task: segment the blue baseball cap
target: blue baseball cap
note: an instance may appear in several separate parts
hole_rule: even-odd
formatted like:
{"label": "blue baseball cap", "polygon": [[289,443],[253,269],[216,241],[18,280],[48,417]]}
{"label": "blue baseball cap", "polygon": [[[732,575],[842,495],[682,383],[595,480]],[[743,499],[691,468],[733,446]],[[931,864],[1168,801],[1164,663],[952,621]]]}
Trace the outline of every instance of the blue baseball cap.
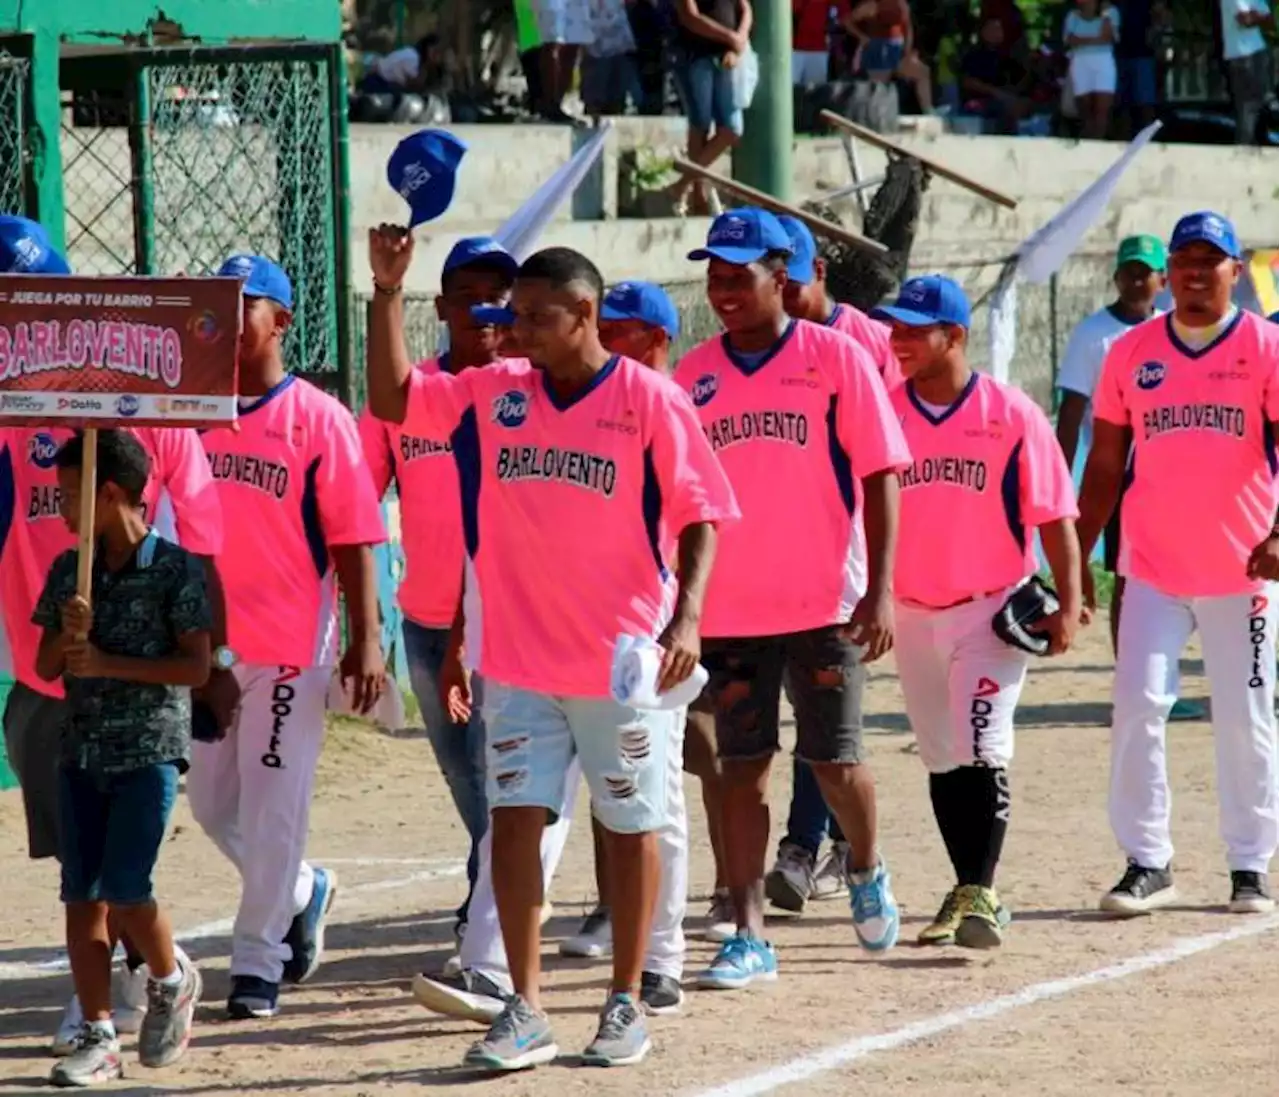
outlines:
{"label": "blue baseball cap", "polygon": [[471,307],[471,316],[478,324],[502,327],[509,327],[514,324],[515,316],[514,311],[508,306],[486,305],[480,305]]}
{"label": "blue baseball cap", "polygon": [[243,254],[236,254],[227,259],[217,271],[217,276],[239,278],[243,283],[243,295],[249,298],[263,298],[273,301],[290,312],[293,308],[293,293],[290,280],[281,267],[271,260],[262,256]]}
{"label": "blue baseball cap", "polygon": [[759,260],[771,252],[792,252],[792,246],[786,231],[773,214],[765,210],[752,207],[745,207],[726,211],[717,217],[710,228],[705,247],[689,252],[687,258],[694,261],[716,258],[735,265],[745,265]]}
{"label": "blue baseball cap", "polygon": [[454,245],[445,260],[443,267],[445,273],[479,262],[484,262],[500,268],[513,277],[519,268],[519,262],[497,241],[489,236],[464,237]]}
{"label": "blue baseball cap", "polygon": [[606,295],[601,305],[600,318],[607,321],[637,320],[654,327],[661,327],[672,340],[678,338],[680,330],[680,321],[677,309],[665,291],[656,284],[639,281],[630,281],[616,284]]}
{"label": "blue baseball cap", "polygon": [[910,279],[904,283],[894,304],[875,308],[870,315],[874,318],[916,327],[945,324],[969,328],[971,321],[970,304],[963,288],[954,280],[941,274],[932,274]]}
{"label": "blue baseball cap", "polygon": [[47,233],[39,223],[24,217],[4,214],[0,219],[0,273],[22,274],[67,275],[71,273],[67,260],[51,246]]}
{"label": "blue baseball cap", "polygon": [[1228,218],[1213,211],[1198,211],[1184,216],[1177,223],[1173,231],[1168,248],[1169,253],[1173,253],[1194,242],[1203,242],[1213,245],[1232,258],[1240,258],[1241,250],[1234,226]]}
{"label": "blue baseball cap", "polygon": [[792,250],[792,255],[787,265],[788,280],[805,286],[814,280],[814,263],[818,254],[817,243],[811,231],[805,223],[794,217],[787,215],[779,215],[777,219],[788,236]]}
{"label": "blue baseball cap", "polygon": [[408,226],[412,227],[436,219],[448,209],[454,194],[458,167],[468,147],[461,139],[446,131],[426,129],[407,137],[397,145],[387,163],[387,178],[390,184],[409,204],[411,214]]}

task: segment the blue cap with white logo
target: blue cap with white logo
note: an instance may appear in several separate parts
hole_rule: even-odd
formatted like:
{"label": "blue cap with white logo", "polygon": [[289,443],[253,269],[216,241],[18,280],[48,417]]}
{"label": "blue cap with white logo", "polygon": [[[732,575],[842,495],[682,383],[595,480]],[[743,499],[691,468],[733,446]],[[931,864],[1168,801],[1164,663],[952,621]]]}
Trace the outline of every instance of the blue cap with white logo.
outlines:
{"label": "blue cap with white logo", "polygon": [[1232,258],[1240,258],[1241,250],[1234,226],[1228,218],[1213,211],[1199,211],[1184,216],[1177,223],[1173,231],[1168,248],[1169,253],[1173,253],[1192,243],[1201,242],[1210,244]]}
{"label": "blue cap with white logo", "polygon": [[454,196],[457,170],[467,149],[466,143],[447,131],[426,129],[407,137],[397,145],[387,163],[387,177],[390,185],[409,203],[411,214],[408,226],[412,227],[435,219],[447,210]]}
{"label": "blue cap with white logo", "polygon": [[500,327],[509,327],[514,324],[515,316],[514,312],[509,306],[487,305],[478,305],[471,308],[471,315],[476,324]]}
{"label": "blue cap with white logo", "polygon": [[637,320],[654,327],[661,327],[672,340],[679,337],[680,321],[677,309],[665,291],[656,284],[639,281],[630,281],[617,284],[606,295],[601,305],[600,318],[606,321]]}
{"label": "blue cap with white logo", "polygon": [[39,223],[24,217],[4,214],[0,219],[0,273],[44,275],[66,275],[71,273],[68,263],[51,245],[47,233]]}
{"label": "blue cap with white logo", "polygon": [[217,271],[217,276],[239,278],[243,283],[243,295],[249,298],[266,298],[292,312],[293,307],[293,293],[290,280],[281,267],[266,257],[239,253],[227,259]]}
{"label": "blue cap with white logo", "polygon": [[945,324],[969,328],[971,321],[970,304],[963,288],[952,279],[940,274],[931,274],[910,279],[903,284],[896,300],[892,305],[879,307],[870,312],[873,318],[918,327]]}
{"label": "blue cap with white logo", "polygon": [[513,277],[519,266],[518,262],[497,240],[487,236],[477,236],[462,238],[453,246],[445,260],[443,267],[445,273],[477,263],[485,263],[501,269]]}
{"label": "blue cap with white logo", "polygon": [[751,206],[727,211],[718,216],[711,226],[705,246],[688,253],[687,259],[697,261],[716,258],[734,265],[746,265],[761,259],[771,252],[791,253],[792,245],[785,230],[775,215],[768,211]]}
{"label": "blue cap with white logo", "polygon": [[787,265],[788,280],[805,286],[814,280],[814,264],[818,254],[817,243],[811,231],[805,223],[794,217],[787,215],[779,215],[777,219],[786,232],[792,247],[792,255]]}

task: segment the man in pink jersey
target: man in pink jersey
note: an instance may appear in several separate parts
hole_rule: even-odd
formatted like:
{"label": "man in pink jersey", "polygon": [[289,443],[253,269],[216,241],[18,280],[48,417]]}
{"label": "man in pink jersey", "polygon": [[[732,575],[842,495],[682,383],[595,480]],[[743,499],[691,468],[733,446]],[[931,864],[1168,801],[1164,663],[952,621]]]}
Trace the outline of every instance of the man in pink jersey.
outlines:
{"label": "man in pink jersey", "polygon": [[777,955],[764,937],[763,876],[769,835],[768,776],[779,745],[780,700],[785,677],[797,721],[797,756],[812,766],[823,794],[849,842],[850,896],[856,933],[864,947],[881,952],[897,943],[899,917],[887,870],[876,849],[875,784],[864,757],[860,708],[867,663],[883,655],[892,644],[892,557],[897,527],[897,470],[908,463],[907,449],[874,363],[858,343],[827,327],[787,317],[783,302],[791,243],[775,216],[757,208],[724,212],[712,225],[706,246],[689,257],[708,261],[708,298],[727,331],[689,351],[677,366],[676,381],[692,395],[704,428],[740,502],[744,520],[725,530],[702,621],[710,682],[700,702],[714,708],[722,770],[726,868],[739,928],[699,980],[703,987],[730,989],[777,977]]}
{"label": "man in pink jersey", "polygon": [[[685,398],[671,382],[633,360],[609,354],[600,344],[597,323],[604,285],[593,263],[567,248],[538,251],[522,265],[513,291],[514,335],[535,365],[519,360],[454,375],[413,370],[402,344],[385,358],[369,358],[369,403],[374,413],[411,431],[451,431],[460,478],[467,556],[465,648],[470,665],[483,676],[494,891],[514,992],[484,1038],[467,1053],[465,1064],[489,1072],[519,1069],[554,1059],[558,1049],[539,999],[539,922],[544,880],[539,850],[543,826],[562,808],[566,771],[577,756],[608,839],[613,927],[613,977],[596,1036],[583,1055],[586,1064],[621,1065],[641,1061],[651,1046],[637,997],[659,881],[656,832],[666,816],[667,758],[679,712],[621,705],[610,696],[611,663],[619,635],[656,637],[666,650],[658,689],[666,691],[692,673],[699,657],[698,620],[715,546],[716,523],[737,517],[733,496]],[[678,582],[672,575],[666,549],[678,538]],[[411,249],[404,234],[384,246]]]}
{"label": "man in pink jersey", "polygon": [[[67,428],[52,426],[41,428],[0,428],[0,605],[15,685],[6,704],[3,722],[7,753],[22,790],[31,858],[58,857],[57,751],[48,748],[60,735],[66,719],[65,695],[60,681],[44,682],[34,671],[41,630],[30,620],[53,560],[76,543],[59,515],[60,494],[55,464],[57,450],[75,433]],[[213,616],[213,644],[225,645],[225,620],[221,585],[214,559],[222,543],[222,515],[198,436],[194,430],[138,428],[133,432],[148,453],[151,475],[143,495],[146,519],[204,561]],[[71,273],[64,257],[52,248],[42,226],[26,218],[0,215],[0,273],[62,275]],[[116,974],[114,1023],[119,1032],[137,1032],[146,1008],[147,974],[141,957],[126,940],[126,963]],[[226,717],[235,706],[238,693],[229,675],[215,671],[208,686],[196,694]],[[68,1055],[84,1020],[78,999],[73,997],[57,1029],[52,1048],[56,1055]]]}
{"label": "man in pink jersey", "polygon": [[[400,504],[401,542],[406,566],[398,594],[404,617],[403,633],[410,678],[432,749],[471,842],[467,865],[468,895],[456,912],[454,934],[459,942],[466,930],[468,911],[476,877],[478,843],[489,823],[485,792],[484,731],[477,704],[470,719],[460,726],[447,716],[439,676],[448,649],[451,625],[461,597],[464,551],[457,474],[449,435],[416,436],[375,418],[367,407],[359,420],[366,458],[380,497],[394,480]],[[487,236],[461,239],[445,259],[435,310],[449,333],[449,352],[417,365],[420,370],[454,372],[491,365],[498,360],[496,328],[473,320],[472,307],[506,300],[518,264],[501,245]],[[378,314],[399,305],[398,285],[403,273],[375,271],[374,322],[370,330],[375,341],[384,335]]]}
{"label": "man in pink jersey", "polygon": [[[1123,537],[1118,569],[1128,579],[1118,638],[1112,729],[1110,822],[1129,864],[1122,878],[1101,900],[1102,909],[1124,917],[1168,905],[1176,896],[1171,869],[1170,794],[1165,757],[1166,721],[1178,689],[1178,659],[1193,630],[1199,630],[1211,692],[1222,833],[1231,876],[1230,911],[1257,912],[1273,909],[1266,876],[1277,845],[1277,725],[1275,705],[1277,623],[1277,327],[1232,304],[1232,290],[1242,271],[1240,247],[1232,224],[1218,213],[1202,210],[1179,220],[1167,250],[1174,311],[1137,326],[1112,344],[1094,398],[1094,439],[1081,488],[1079,538],[1085,560],[1115,507],[1125,472],[1127,430],[1133,431],[1132,479],[1121,500]],[[1085,570],[1085,600],[1092,603],[1092,584]]]}
{"label": "man in pink jersey", "polygon": [[281,979],[301,983],[320,963],[325,920],[336,890],[333,872],[304,863],[311,789],[323,739],[325,706],[339,635],[336,607],[339,586],[346,602],[350,643],[339,668],[354,709],[369,712],[385,681],[372,547],[386,538],[354,418],[337,400],[285,370],[280,344],[291,320],[292,286],[279,266],[260,256],[237,255],[225,261],[218,274],[243,280],[244,305],[240,355],[240,402],[237,425],[205,432],[202,440],[225,514],[233,515],[218,562],[226,593],[229,647],[226,660],[243,688],[237,718],[222,741],[194,743],[187,792],[194,817],[239,871],[244,885],[233,934],[228,1015],[235,1019],[275,1016]]}
{"label": "man in pink jersey", "polygon": [[[872,313],[891,324],[893,345],[907,381],[890,395],[913,459],[901,475],[901,529],[894,574],[896,661],[906,708],[928,776],[933,812],[956,876],[933,922],[918,934],[922,944],[988,948],[999,946],[1008,917],[993,886],[1011,812],[1008,769],[1013,754],[1014,716],[1031,654],[998,638],[992,623],[1008,597],[1038,571],[1034,537],[1037,531],[1054,576],[1061,609],[1030,627],[1049,636],[1048,654],[1066,652],[1078,626],[1082,606],[1074,482],[1046,416],[1025,393],[972,370],[966,359],[971,308],[962,288],[950,278],[934,274],[906,281],[895,304]],[[939,529],[946,529],[945,547],[939,552]]]}

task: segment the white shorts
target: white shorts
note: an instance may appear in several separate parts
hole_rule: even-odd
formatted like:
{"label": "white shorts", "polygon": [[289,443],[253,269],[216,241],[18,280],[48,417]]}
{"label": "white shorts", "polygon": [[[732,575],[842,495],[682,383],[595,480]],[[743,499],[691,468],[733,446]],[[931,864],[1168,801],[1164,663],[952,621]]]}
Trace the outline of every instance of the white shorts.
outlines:
{"label": "white shorts", "polygon": [[1115,94],[1117,87],[1117,67],[1113,52],[1107,51],[1076,53],[1071,54],[1069,73],[1072,92],[1076,98],[1093,94]]}
{"label": "white shorts", "polygon": [[792,52],[792,78],[794,86],[814,86],[828,83],[829,56],[827,51],[797,51]]}
{"label": "white shorts", "polygon": [[942,610],[925,609],[899,602],[895,604],[895,646],[899,676],[907,713],[917,740],[921,759],[929,773],[946,773],[963,766],[1007,767],[1013,756],[1014,715],[1027,672],[1030,655],[999,640],[990,623],[1009,593],[1002,592]]}
{"label": "white shorts", "polygon": [[542,44],[588,45],[594,38],[588,0],[530,0]]}

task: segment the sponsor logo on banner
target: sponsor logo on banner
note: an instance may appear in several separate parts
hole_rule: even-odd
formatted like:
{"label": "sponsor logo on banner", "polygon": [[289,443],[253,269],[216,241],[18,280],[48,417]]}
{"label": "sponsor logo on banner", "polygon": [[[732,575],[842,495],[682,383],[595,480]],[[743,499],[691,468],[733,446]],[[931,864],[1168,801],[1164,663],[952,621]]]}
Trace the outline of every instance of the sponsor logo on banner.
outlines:
{"label": "sponsor logo on banner", "polygon": [[137,415],[141,405],[138,397],[130,393],[126,393],[119,396],[116,402],[116,410],[119,415],[126,417],[132,417]]}
{"label": "sponsor logo on banner", "polygon": [[101,412],[105,406],[101,400],[90,397],[59,397],[55,410],[61,412]]}
{"label": "sponsor logo on banner", "polygon": [[46,411],[49,405],[48,397],[36,396],[24,393],[7,393],[0,397],[0,411],[7,411],[21,413],[41,413]]}

